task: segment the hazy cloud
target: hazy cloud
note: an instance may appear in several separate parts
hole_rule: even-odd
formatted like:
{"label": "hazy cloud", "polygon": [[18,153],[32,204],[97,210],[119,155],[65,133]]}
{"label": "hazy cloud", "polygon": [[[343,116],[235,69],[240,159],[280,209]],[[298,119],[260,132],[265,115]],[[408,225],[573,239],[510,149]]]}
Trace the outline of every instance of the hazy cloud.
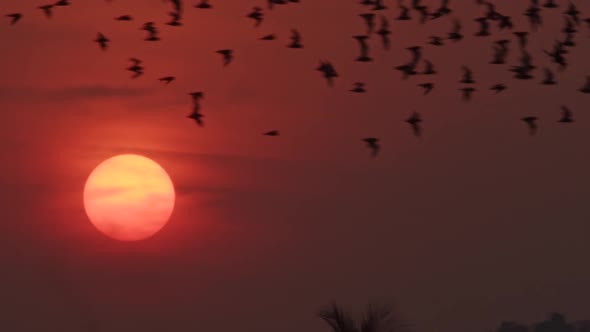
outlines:
{"label": "hazy cloud", "polygon": [[61,96],[66,97],[93,98],[116,97],[128,97],[143,96],[149,94],[149,89],[144,88],[117,86],[95,85],[85,85],[87,86],[70,87],[66,87],[48,91],[47,93],[59,97]]}
{"label": "hazy cloud", "polygon": [[111,86],[96,84],[98,85],[83,85],[79,86],[63,87],[53,89],[28,86],[4,86],[0,87],[0,99],[7,100],[33,100],[37,99],[54,101],[57,100],[62,101],[83,99],[84,100],[100,98],[118,98],[146,96],[150,93],[150,89],[139,87]]}

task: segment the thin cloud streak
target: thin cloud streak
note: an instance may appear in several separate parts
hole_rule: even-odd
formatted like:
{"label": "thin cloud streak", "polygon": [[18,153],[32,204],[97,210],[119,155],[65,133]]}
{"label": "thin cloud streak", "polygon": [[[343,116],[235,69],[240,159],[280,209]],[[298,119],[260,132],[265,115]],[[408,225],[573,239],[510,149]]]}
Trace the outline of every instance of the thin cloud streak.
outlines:
{"label": "thin cloud streak", "polygon": [[57,102],[78,101],[85,101],[90,99],[129,98],[148,96],[154,89],[148,88],[121,86],[94,85],[78,86],[69,86],[58,88],[44,88],[10,85],[12,86],[0,86],[0,98],[5,101],[28,101],[32,100]]}

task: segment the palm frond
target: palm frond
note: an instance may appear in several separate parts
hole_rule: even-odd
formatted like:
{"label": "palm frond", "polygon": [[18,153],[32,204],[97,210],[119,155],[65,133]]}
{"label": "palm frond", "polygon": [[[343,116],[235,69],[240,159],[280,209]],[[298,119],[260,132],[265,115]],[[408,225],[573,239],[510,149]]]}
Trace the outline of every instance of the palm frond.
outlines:
{"label": "palm frond", "polygon": [[333,302],[328,308],[320,310],[318,313],[318,316],[327,323],[328,323],[334,332],[358,332],[353,319],[350,313],[345,311],[340,307]]}
{"label": "palm frond", "polygon": [[410,329],[402,320],[396,317],[393,306],[383,303],[373,302],[368,304],[367,308],[362,318],[361,325],[361,332],[406,332]]}

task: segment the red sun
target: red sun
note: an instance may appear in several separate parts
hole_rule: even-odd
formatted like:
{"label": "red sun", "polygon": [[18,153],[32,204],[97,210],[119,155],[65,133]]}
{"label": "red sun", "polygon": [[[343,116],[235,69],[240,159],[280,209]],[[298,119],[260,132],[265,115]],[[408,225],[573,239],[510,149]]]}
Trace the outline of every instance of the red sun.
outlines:
{"label": "red sun", "polygon": [[106,160],[97,166],[87,179],[84,190],[84,207],[91,222],[98,230],[107,236],[117,240],[126,241],[134,241],[146,239],[160,231],[168,221],[173,211],[175,199],[175,191],[172,181],[164,169],[154,161],[143,156],[127,154],[129,155],[119,155]]}

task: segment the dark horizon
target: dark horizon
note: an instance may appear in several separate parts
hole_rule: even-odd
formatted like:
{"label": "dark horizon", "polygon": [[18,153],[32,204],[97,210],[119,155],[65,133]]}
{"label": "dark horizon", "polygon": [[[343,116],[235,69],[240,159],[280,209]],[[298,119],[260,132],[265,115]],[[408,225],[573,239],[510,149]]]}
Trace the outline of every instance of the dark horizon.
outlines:
{"label": "dark horizon", "polygon": [[[0,331],[76,331],[99,324],[103,331],[205,330],[212,332],[245,329],[261,332],[329,331],[314,313],[331,300],[357,313],[372,299],[390,299],[417,331],[489,332],[505,319],[532,324],[554,311],[566,313],[569,321],[589,319],[587,300],[590,296],[589,240],[590,157],[583,144],[589,140],[590,2],[577,0],[579,24],[567,13],[569,1],[557,0],[558,8],[545,8],[546,0],[539,1],[542,24],[535,31],[530,24],[537,8],[532,1],[492,0],[499,17],[489,13],[490,6],[472,1],[450,1],[452,12],[433,19],[441,0],[423,0],[429,19],[420,24],[421,9],[409,9],[411,20],[399,20],[398,0],[383,0],[384,11],[361,5],[361,0],[302,0],[268,7],[267,1],[211,0],[212,8],[194,8],[201,0],[184,1],[179,25],[168,25],[175,11],[172,0],[71,1],[71,6],[53,6],[48,19],[36,0],[18,0],[0,6],[0,39],[4,44],[0,65],[0,147],[6,161],[0,176],[0,259],[2,263]],[[169,222],[152,238],[135,242],[116,241],[99,232],[88,219],[83,202],[83,189],[91,171],[106,159],[127,152],[148,157],[164,168],[175,186],[176,202]],[[383,14],[391,29],[389,50],[378,33]],[[567,22],[572,23],[574,46],[565,46]],[[500,16],[510,17],[515,28],[499,30]],[[454,20],[462,22],[462,40],[453,34]],[[546,67],[553,73],[557,84],[544,84]],[[519,45],[518,31],[529,31],[524,48]],[[375,13],[373,31],[367,28],[367,13]],[[427,74],[427,60],[433,64],[437,74]],[[509,40],[507,55],[503,50],[501,39]],[[491,36],[483,36],[486,22]],[[23,15],[12,24],[15,13]]]}

